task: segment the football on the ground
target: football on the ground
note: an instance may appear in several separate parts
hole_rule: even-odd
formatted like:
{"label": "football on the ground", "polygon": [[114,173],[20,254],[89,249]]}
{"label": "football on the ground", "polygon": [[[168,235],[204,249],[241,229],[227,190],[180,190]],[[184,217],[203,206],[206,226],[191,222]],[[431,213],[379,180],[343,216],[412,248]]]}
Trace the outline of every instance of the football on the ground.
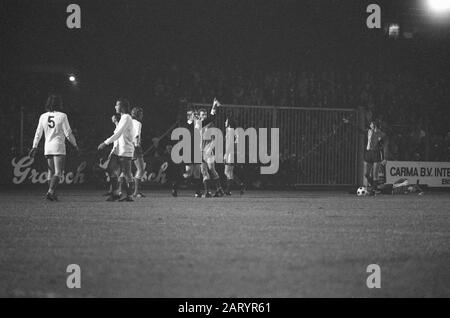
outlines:
{"label": "football on the ground", "polygon": [[368,195],[368,191],[366,187],[359,187],[357,190],[357,195],[360,196],[366,196]]}

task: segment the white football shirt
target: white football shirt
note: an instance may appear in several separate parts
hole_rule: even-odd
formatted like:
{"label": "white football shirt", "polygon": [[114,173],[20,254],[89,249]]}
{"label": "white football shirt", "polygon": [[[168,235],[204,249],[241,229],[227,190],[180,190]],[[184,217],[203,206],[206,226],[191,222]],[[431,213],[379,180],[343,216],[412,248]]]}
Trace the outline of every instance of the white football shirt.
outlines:
{"label": "white football shirt", "polygon": [[41,138],[44,133],[45,138],[44,153],[46,155],[65,155],[66,153],[65,139],[70,135],[71,131],[67,116],[64,112],[55,111],[53,112],[47,112],[41,115],[39,121],[36,131],[33,143],[33,148],[37,148],[39,144]]}
{"label": "white football shirt", "polygon": [[118,140],[117,151],[117,156],[129,157],[133,157],[134,147],[133,141],[135,136],[132,118],[129,114],[122,114],[122,115],[113,135],[104,141],[106,145],[110,144],[117,140]]}
{"label": "white football shirt", "polygon": [[[119,141],[118,139],[113,142],[113,147],[111,151],[111,154],[118,155],[118,147]],[[114,133],[116,133],[117,129],[117,125],[118,126],[117,124],[115,131],[114,129]]]}
{"label": "white football shirt", "polygon": [[135,119],[132,119],[133,123],[134,131],[135,135],[133,141],[135,146],[140,146],[141,135],[142,123]]}

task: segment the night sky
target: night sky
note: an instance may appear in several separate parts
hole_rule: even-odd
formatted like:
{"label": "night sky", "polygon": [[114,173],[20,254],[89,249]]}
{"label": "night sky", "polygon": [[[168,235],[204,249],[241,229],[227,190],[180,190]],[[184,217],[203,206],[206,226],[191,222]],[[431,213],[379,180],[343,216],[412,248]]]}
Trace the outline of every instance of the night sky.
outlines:
{"label": "night sky", "polygon": [[[226,64],[235,60],[255,62],[267,65],[306,54],[317,55],[319,61],[328,61],[338,56],[351,56],[355,59],[359,59],[358,49],[383,50],[375,39],[383,30],[367,30],[365,23],[367,15],[365,8],[371,1],[312,0],[306,1],[245,1],[241,0],[173,1],[128,1],[107,0],[76,1],[81,6],[82,28],[70,30],[66,28],[66,6],[74,1],[54,0],[48,1],[36,0],[7,1],[1,0],[1,67],[9,70],[21,66],[62,66],[76,69],[85,89],[109,91],[133,84],[133,75],[150,63],[179,63],[188,64],[192,61],[214,60]],[[437,33],[443,31],[442,27],[430,27],[422,14],[419,0],[406,1],[376,1],[382,8],[382,22],[395,21],[412,29],[417,28]],[[443,42],[448,46],[448,32]]]}
{"label": "night sky", "polygon": [[[221,56],[225,58],[234,56],[250,58],[263,54],[276,54],[281,51],[306,50],[314,47],[335,49],[361,45],[370,38],[371,34],[365,27],[366,5],[374,1],[341,1],[337,0],[315,1],[244,1],[240,0],[176,1],[116,1],[78,1],[82,11],[82,29],[70,30],[65,27],[66,6],[74,1],[50,0],[2,1],[2,46],[8,48],[6,54],[17,64],[70,64],[78,68],[85,67],[89,69],[93,67],[126,68],[138,67],[148,59],[204,58]],[[417,1],[377,1],[382,7],[382,18],[386,21],[391,19],[397,21],[406,20],[418,23],[420,19],[412,8]]]}

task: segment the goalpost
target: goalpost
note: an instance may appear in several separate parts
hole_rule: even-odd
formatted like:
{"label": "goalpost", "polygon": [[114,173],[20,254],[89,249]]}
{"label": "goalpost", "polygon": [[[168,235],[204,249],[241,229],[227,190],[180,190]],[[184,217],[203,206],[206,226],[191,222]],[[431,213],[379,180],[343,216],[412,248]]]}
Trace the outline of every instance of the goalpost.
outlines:
{"label": "goalpost", "polygon": [[[321,108],[287,107],[222,104],[217,113],[216,127],[224,129],[225,115],[230,114],[237,122],[237,126],[246,129],[250,127],[259,128],[279,128],[279,135],[280,169],[278,173],[283,169],[289,169],[289,176],[293,178],[296,186],[355,186],[363,183],[363,137],[355,127],[363,128],[364,120],[362,110],[335,108]],[[203,108],[209,109],[212,105],[203,103],[188,103],[187,107],[196,109]]]}

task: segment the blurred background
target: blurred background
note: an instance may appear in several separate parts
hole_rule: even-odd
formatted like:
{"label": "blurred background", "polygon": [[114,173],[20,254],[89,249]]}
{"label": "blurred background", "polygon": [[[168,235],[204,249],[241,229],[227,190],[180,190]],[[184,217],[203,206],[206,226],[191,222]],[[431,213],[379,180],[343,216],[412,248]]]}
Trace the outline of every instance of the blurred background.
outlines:
{"label": "blurred background", "polygon": [[381,29],[368,29],[366,25],[368,1],[341,1],[335,0],[295,1],[291,0],[271,1],[219,0],[167,1],[76,1],[81,8],[81,29],[67,29],[66,24],[66,8],[72,1],[9,1],[1,0],[0,105],[1,148],[3,157],[11,158],[27,151],[30,147],[39,115],[43,111],[46,98],[50,92],[59,92],[64,95],[66,113],[84,151],[91,151],[114,130],[110,121],[116,98],[123,96],[129,99],[132,105],[144,107],[143,142],[148,145],[182,117],[187,102],[210,103],[215,96],[224,104],[363,109],[367,121],[373,118],[381,120],[383,130],[389,134],[389,158],[395,160],[450,161],[450,104],[449,82],[450,30],[448,1],[419,0],[405,1],[375,1],[381,8]]}

